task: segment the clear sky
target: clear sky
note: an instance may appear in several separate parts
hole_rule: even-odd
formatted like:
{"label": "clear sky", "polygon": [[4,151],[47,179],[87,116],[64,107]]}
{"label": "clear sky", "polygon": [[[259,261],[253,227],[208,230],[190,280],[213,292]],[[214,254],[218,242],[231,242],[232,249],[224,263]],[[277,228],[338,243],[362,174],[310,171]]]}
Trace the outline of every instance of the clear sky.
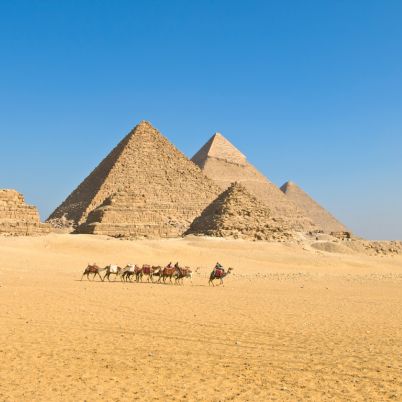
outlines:
{"label": "clear sky", "polygon": [[288,180],[296,182],[356,233],[371,238],[402,239],[402,0],[278,1],[187,1],[111,1],[94,0],[42,1],[0,0],[0,188],[15,188],[23,193],[28,202],[38,205],[43,219],[69,194],[131,128],[142,119],[149,120],[190,158],[215,131],[220,131],[244,153],[252,163],[278,185]]}

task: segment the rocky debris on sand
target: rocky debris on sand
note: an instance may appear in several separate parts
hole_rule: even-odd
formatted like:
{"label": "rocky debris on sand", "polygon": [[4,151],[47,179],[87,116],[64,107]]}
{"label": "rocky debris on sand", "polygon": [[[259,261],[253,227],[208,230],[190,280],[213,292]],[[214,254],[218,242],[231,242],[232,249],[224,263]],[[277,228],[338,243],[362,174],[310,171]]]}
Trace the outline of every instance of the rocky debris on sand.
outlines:
{"label": "rocky debris on sand", "polygon": [[373,241],[358,239],[352,239],[354,240],[345,243],[349,247],[358,252],[374,256],[383,256],[402,255],[402,241]]}
{"label": "rocky debris on sand", "polygon": [[60,230],[67,232],[71,232],[75,229],[74,228],[75,225],[73,220],[70,220],[66,218],[66,214],[65,214],[60,218],[58,218],[48,219],[47,222],[53,229]]}

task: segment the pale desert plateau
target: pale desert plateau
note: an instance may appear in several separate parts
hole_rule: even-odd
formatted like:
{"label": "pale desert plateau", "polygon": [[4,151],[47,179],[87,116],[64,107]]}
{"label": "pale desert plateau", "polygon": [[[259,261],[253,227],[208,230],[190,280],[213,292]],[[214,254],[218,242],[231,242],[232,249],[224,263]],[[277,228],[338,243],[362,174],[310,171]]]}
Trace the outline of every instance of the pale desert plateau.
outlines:
{"label": "pale desert plateau", "polygon": [[[89,235],[50,234],[37,237],[0,237],[0,401],[7,401],[260,401],[369,401],[402,400],[402,256],[377,257],[352,254],[325,253],[303,245],[189,237],[181,239],[128,241]],[[170,261],[200,269],[191,282],[187,279],[183,286],[142,283],[107,282],[80,280],[83,269],[90,261],[101,265],[135,263],[166,264]],[[224,286],[208,287],[208,276],[216,261],[235,270],[225,280]]]}

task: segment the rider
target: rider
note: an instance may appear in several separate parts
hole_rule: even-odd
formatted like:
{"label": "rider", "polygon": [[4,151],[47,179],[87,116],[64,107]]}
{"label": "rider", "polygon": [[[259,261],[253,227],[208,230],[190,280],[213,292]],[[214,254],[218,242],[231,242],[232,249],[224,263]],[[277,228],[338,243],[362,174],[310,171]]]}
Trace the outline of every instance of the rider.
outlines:
{"label": "rider", "polygon": [[217,270],[221,270],[224,271],[224,267],[218,262],[217,262],[214,268],[214,270],[215,274]]}
{"label": "rider", "polygon": [[167,264],[167,268],[171,268],[172,266],[172,262],[169,262],[168,266]]}

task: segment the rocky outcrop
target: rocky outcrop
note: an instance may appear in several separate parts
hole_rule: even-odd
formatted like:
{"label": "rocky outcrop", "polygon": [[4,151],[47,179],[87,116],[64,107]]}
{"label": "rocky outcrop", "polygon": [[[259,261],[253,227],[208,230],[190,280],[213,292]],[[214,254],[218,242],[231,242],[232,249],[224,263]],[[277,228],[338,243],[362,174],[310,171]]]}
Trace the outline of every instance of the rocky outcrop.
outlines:
{"label": "rocky outcrop", "polygon": [[233,183],[228,189],[223,192],[202,212],[201,216],[195,219],[186,234],[203,235],[217,237],[227,237],[258,240],[287,241],[292,239],[293,235],[289,226],[281,219],[272,217],[269,208],[248,191],[244,186],[238,183]]}
{"label": "rocky outcrop", "polygon": [[282,192],[302,210],[320,229],[327,233],[337,234],[348,233],[347,228],[334,217],[325,209],[320,205],[298,186],[294,183],[289,181],[281,187]]}
{"label": "rocky outcrop", "polygon": [[228,188],[234,182],[240,182],[251,193],[255,196],[269,208],[271,212],[271,216],[283,221],[294,230],[304,232],[318,229],[311,219],[289,199],[281,192],[279,188],[270,181],[253,166],[249,163],[244,155],[235,147],[220,133],[216,133],[211,138],[193,157],[192,161],[198,165],[208,177],[215,181],[223,190]]}
{"label": "rocky outcrop", "polygon": [[41,223],[40,220],[38,211],[36,207],[29,205],[25,203],[23,195],[14,190],[6,189],[0,189],[0,234],[5,235],[32,235],[48,233],[50,230],[49,226]]}

